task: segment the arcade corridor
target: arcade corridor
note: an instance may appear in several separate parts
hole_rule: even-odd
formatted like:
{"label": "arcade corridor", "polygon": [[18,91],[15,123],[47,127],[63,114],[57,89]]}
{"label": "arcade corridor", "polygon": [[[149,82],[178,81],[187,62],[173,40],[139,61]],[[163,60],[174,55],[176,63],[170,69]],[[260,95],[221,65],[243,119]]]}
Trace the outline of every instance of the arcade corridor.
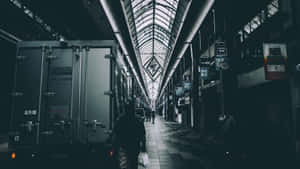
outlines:
{"label": "arcade corridor", "polygon": [[[300,5],[300,0],[0,0],[0,108],[0,169],[34,168],[39,169],[137,169],[185,169],[300,169],[300,163]],[[152,124],[148,121],[156,116],[156,123]],[[142,165],[146,160],[148,156],[150,163]]]}

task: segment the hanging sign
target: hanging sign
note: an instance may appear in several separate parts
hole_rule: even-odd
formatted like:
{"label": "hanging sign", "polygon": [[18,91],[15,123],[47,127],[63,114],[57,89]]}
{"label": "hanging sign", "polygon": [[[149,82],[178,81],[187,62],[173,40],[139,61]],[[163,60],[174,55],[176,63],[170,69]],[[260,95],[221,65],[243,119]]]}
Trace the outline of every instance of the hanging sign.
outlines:
{"label": "hanging sign", "polygon": [[264,62],[265,74],[266,80],[278,80],[285,79],[287,76],[287,57],[288,59],[287,53],[287,49],[285,44],[263,44],[264,54]]}
{"label": "hanging sign", "polygon": [[190,81],[184,81],[183,83],[184,91],[190,91],[192,87],[192,85]]}
{"label": "hanging sign", "polygon": [[184,99],[184,104],[188,105],[189,103],[190,105],[191,101],[190,96],[185,96]]}
{"label": "hanging sign", "polygon": [[224,41],[217,41],[215,44],[215,56],[222,57],[228,56],[227,55],[227,50],[226,45]]}
{"label": "hanging sign", "polygon": [[177,86],[175,90],[176,97],[177,96],[182,96],[184,94],[184,90],[182,86]]}
{"label": "hanging sign", "polygon": [[204,80],[208,79],[208,77],[209,67],[203,67],[205,66],[201,67],[200,68],[200,78]]}
{"label": "hanging sign", "polygon": [[151,57],[144,65],[144,68],[146,72],[153,81],[155,81],[157,78],[159,74],[159,72],[161,69],[162,68],[155,56]]}
{"label": "hanging sign", "polygon": [[223,56],[216,56],[215,60],[216,68],[217,71],[222,70],[222,64],[224,63],[225,59]]}
{"label": "hanging sign", "polygon": [[215,44],[215,58],[216,70],[228,69],[228,67],[229,67],[227,63],[228,63],[228,61],[227,56],[228,56],[227,52],[227,48],[225,42],[221,41],[217,41]]}

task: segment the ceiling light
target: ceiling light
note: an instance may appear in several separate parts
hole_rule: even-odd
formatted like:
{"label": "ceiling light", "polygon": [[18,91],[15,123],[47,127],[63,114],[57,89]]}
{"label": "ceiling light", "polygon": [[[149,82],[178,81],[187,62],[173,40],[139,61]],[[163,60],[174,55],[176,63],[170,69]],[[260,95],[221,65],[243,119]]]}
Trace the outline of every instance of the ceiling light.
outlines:
{"label": "ceiling light", "polygon": [[113,30],[113,32],[118,32],[119,29],[118,28],[117,24],[115,20],[108,4],[107,5],[107,0],[100,0],[100,2],[105,12],[108,19]]}

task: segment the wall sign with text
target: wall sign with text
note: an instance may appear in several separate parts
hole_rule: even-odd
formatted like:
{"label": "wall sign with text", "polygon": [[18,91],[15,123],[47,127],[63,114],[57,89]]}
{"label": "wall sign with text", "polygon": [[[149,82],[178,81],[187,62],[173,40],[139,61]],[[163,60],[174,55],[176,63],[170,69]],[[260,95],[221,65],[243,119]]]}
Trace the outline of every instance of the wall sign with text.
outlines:
{"label": "wall sign with text", "polygon": [[285,79],[287,76],[287,57],[288,59],[287,53],[287,49],[285,44],[263,44],[264,54],[264,62],[265,74],[266,80],[278,80]]}

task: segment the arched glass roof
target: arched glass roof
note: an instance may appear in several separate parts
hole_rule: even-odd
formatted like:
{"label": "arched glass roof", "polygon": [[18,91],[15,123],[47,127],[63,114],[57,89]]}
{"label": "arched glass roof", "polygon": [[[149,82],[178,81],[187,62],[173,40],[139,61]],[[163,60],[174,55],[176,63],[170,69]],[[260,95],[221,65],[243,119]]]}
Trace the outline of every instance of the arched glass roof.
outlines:
{"label": "arched glass roof", "polygon": [[175,38],[178,31],[174,36],[173,27],[178,27],[179,22],[175,22],[175,19],[180,0],[124,0],[125,15],[127,16],[128,25],[134,45],[137,54],[144,69],[145,80],[148,87],[148,91],[150,98],[155,99],[158,94],[158,88],[159,82],[161,78],[161,74],[163,71],[163,66],[165,66],[166,59],[171,51],[172,46],[175,42]]}

